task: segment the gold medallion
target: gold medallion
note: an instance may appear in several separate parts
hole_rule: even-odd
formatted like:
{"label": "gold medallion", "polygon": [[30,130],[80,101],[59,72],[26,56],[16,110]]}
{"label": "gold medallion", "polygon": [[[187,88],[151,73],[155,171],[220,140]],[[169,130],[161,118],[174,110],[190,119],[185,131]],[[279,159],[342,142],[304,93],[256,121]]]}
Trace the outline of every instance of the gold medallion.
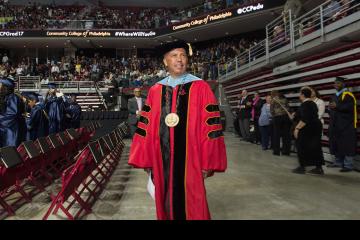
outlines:
{"label": "gold medallion", "polygon": [[167,115],[165,119],[165,122],[168,127],[174,127],[178,125],[179,121],[179,116],[175,113],[171,113]]}

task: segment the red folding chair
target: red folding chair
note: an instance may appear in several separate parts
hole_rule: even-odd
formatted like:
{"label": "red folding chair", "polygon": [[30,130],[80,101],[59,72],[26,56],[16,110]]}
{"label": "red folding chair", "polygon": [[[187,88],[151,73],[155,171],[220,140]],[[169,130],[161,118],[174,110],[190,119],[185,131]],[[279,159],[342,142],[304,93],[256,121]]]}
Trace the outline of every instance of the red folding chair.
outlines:
{"label": "red folding chair", "polygon": [[54,148],[46,137],[42,137],[37,139],[34,143],[35,145],[40,151],[43,155],[44,159],[44,165],[46,165],[46,171],[52,174],[52,179],[57,178],[61,176],[61,172],[59,168],[56,166],[58,161],[59,161],[59,157],[56,150],[54,152]]}
{"label": "red folding chair", "polygon": [[[24,163],[21,157],[17,151],[15,147],[4,147],[0,149],[0,157],[1,161],[0,170],[0,201],[1,205],[9,215],[13,215],[15,211],[14,207],[21,205],[22,200],[25,200],[25,202],[31,202],[31,197],[24,189],[24,184],[23,180],[30,174],[30,170]],[[17,199],[10,204],[6,203],[6,199],[10,197],[17,193],[21,194]]]}
{"label": "red folding chair", "polygon": [[20,145],[17,149],[18,152],[22,158],[23,161],[26,169],[23,174],[25,175],[20,177],[22,178],[26,178],[41,192],[46,190],[41,182],[41,181],[40,177],[44,176],[46,180],[50,178],[50,184],[51,182],[51,178],[46,172],[46,167],[44,163],[43,156],[37,150],[35,146],[32,141],[27,141],[20,144]]}
{"label": "red folding chair", "polygon": [[[62,189],[53,199],[52,204],[43,218],[45,221],[49,217],[51,213],[57,214],[58,210],[62,210],[69,220],[78,219],[84,211],[86,215],[91,212],[91,207],[98,197],[104,188],[105,181],[98,181],[97,177],[100,173],[98,172],[94,174],[94,170],[97,168],[97,164],[94,159],[94,157],[88,146],[79,155],[76,161],[76,163],[65,170],[62,175]],[[75,203],[79,204],[80,208],[74,212],[70,210]],[[88,191],[89,195],[84,196],[85,189]],[[91,183],[95,183],[94,189],[90,187]],[[70,196],[72,198],[69,202]]]}

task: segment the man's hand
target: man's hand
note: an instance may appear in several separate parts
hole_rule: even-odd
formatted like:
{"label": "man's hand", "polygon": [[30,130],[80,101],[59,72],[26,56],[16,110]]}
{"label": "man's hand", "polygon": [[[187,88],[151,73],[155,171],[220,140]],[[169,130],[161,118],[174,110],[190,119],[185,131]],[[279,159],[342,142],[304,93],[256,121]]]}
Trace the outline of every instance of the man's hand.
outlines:
{"label": "man's hand", "polygon": [[136,111],[136,117],[139,119],[141,115],[140,113],[142,113],[140,111]]}
{"label": "man's hand", "polygon": [[294,134],[295,139],[298,139],[299,130],[297,129],[295,129],[293,134]]}
{"label": "man's hand", "polygon": [[151,173],[151,168],[145,168],[144,170],[149,176]]}
{"label": "man's hand", "polygon": [[289,117],[292,121],[295,117],[295,114],[297,113],[294,112],[290,114]]}
{"label": "man's hand", "polygon": [[212,170],[202,170],[204,180],[205,179],[209,177],[212,177],[214,175],[214,171]]}

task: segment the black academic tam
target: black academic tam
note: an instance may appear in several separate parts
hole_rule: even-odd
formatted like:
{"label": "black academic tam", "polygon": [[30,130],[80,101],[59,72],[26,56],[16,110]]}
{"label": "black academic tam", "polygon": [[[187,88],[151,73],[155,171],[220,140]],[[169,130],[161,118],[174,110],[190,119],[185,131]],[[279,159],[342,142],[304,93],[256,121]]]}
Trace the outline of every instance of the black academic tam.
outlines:
{"label": "black academic tam", "polygon": [[182,40],[179,40],[174,42],[163,44],[157,47],[156,50],[159,56],[160,57],[162,58],[165,54],[173,50],[179,48],[184,48],[188,56],[190,52],[190,46],[186,42]]}

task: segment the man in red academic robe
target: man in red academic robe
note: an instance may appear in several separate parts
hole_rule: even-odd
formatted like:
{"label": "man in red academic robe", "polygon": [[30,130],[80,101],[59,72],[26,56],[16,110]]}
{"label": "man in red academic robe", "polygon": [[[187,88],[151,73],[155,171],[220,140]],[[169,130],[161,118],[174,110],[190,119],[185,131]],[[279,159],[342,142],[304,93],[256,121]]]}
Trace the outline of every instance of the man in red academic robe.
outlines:
{"label": "man in red academic robe", "polygon": [[218,103],[208,83],[186,72],[188,61],[189,45],[182,41],[178,41],[173,43],[162,45],[159,50],[170,76],[157,83],[149,90],[148,97],[140,117],[131,148],[129,164],[137,168],[143,168],[151,174],[155,187],[155,198],[158,220],[204,220],[211,219],[207,203],[204,179],[211,176],[216,172],[224,172],[227,166],[226,153]]}

